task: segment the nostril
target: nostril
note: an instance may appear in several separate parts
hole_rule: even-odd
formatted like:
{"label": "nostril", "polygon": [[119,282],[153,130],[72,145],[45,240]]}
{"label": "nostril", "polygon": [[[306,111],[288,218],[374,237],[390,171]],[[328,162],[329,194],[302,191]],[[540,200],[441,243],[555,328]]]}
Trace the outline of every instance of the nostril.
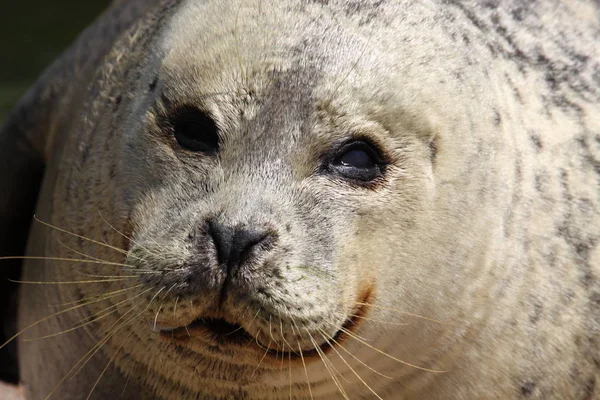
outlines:
{"label": "nostril", "polygon": [[208,233],[212,238],[217,252],[217,256],[219,264],[226,265],[228,264],[228,260],[231,250],[234,234],[234,229],[230,226],[221,224],[213,220],[208,220]]}
{"label": "nostril", "polygon": [[247,260],[252,250],[259,244],[269,236],[267,232],[255,230],[246,230],[245,229],[236,231],[233,241],[232,250],[230,254],[230,261],[233,265],[242,264]]}
{"label": "nostril", "polygon": [[272,242],[273,234],[271,231],[264,229],[234,228],[229,225],[222,224],[214,220],[208,221],[208,232],[212,238],[216,249],[219,264],[227,268],[228,271],[235,269],[245,262],[246,262],[252,251],[260,244],[264,242]]}

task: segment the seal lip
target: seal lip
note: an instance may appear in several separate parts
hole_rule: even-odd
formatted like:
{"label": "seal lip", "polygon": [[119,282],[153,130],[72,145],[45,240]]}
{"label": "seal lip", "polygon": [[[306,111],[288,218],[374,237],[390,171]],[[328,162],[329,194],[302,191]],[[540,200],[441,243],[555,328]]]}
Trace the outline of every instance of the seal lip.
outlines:
{"label": "seal lip", "polygon": [[239,349],[245,352],[250,348],[265,358],[269,358],[275,361],[286,359],[303,362],[314,359],[320,359],[322,354],[326,354],[332,351],[334,347],[340,346],[347,340],[352,337],[353,333],[358,329],[371,307],[372,286],[363,291],[364,295],[359,297],[361,299],[353,309],[344,323],[332,338],[318,345],[318,349],[314,348],[300,351],[290,351],[268,348],[256,342],[254,337],[250,334],[239,324],[233,324],[221,318],[199,317],[189,324],[183,326],[163,328],[159,330],[159,334],[163,339],[183,345],[191,341],[200,343],[205,342],[207,347],[214,348],[224,347],[229,352]]}

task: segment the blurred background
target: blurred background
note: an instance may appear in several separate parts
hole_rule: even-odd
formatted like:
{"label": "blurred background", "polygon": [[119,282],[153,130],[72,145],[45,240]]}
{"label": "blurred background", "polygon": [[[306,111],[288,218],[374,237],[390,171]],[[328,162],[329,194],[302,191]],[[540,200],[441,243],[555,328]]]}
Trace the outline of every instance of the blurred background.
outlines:
{"label": "blurred background", "polygon": [[3,4],[0,13],[0,126],[5,119],[6,115],[26,89],[34,82],[41,73],[76,37],[80,32],[94,20],[110,2],[110,0],[64,0],[58,1],[36,0],[10,2],[10,5]]}
{"label": "blurred background", "polygon": [[[7,114],[31,84],[36,81],[42,72],[77,36],[109,4],[111,0],[65,0],[57,1],[35,0],[4,2],[0,8],[0,127],[5,121]],[[15,285],[7,281],[8,272],[0,270],[0,296],[0,345],[16,331],[15,322]],[[0,350],[0,381],[4,381],[16,383],[18,378],[16,367],[16,342],[13,341],[7,346]],[[0,398],[3,398],[2,387],[0,387]]]}

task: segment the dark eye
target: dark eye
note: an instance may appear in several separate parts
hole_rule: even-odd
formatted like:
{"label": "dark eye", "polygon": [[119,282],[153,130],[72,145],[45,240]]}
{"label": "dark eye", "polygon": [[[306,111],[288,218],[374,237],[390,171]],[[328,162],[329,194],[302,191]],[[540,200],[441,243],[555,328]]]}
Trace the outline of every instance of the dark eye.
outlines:
{"label": "dark eye", "polygon": [[352,180],[356,180],[368,182],[375,179],[381,175],[381,168],[382,162],[378,151],[371,145],[363,141],[355,141],[345,145],[339,150],[336,158],[332,161],[330,165],[333,170],[344,177]]}
{"label": "dark eye", "polygon": [[369,169],[375,167],[376,164],[372,157],[365,151],[360,149],[354,149],[348,151],[341,156],[338,161],[341,166],[358,168],[361,169]]}
{"label": "dark eye", "polygon": [[186,106],[177,110],[169,121],[176,139],[181,146],[191,151],[210,153],[216,153],[219,149],[219,138],[217,126],[211,117],[202,111],[190,106]]}

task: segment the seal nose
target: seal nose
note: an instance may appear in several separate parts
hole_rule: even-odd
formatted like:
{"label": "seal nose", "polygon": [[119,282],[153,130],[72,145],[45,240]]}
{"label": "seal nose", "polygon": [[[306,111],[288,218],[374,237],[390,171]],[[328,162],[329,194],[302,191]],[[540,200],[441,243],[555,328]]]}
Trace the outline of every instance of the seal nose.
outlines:
{"label": "seal nose", "polygon": [[261,244],[271,244],[274,235],[270,231],[263,229],[251,229],[239,227],[235,228],[231,226],[222,224],[214,220],[208,220],[208,232],[214,243],[216,249],[219,264],[227,268],[228,273],[232,272],[247,261],[253,250]]}

